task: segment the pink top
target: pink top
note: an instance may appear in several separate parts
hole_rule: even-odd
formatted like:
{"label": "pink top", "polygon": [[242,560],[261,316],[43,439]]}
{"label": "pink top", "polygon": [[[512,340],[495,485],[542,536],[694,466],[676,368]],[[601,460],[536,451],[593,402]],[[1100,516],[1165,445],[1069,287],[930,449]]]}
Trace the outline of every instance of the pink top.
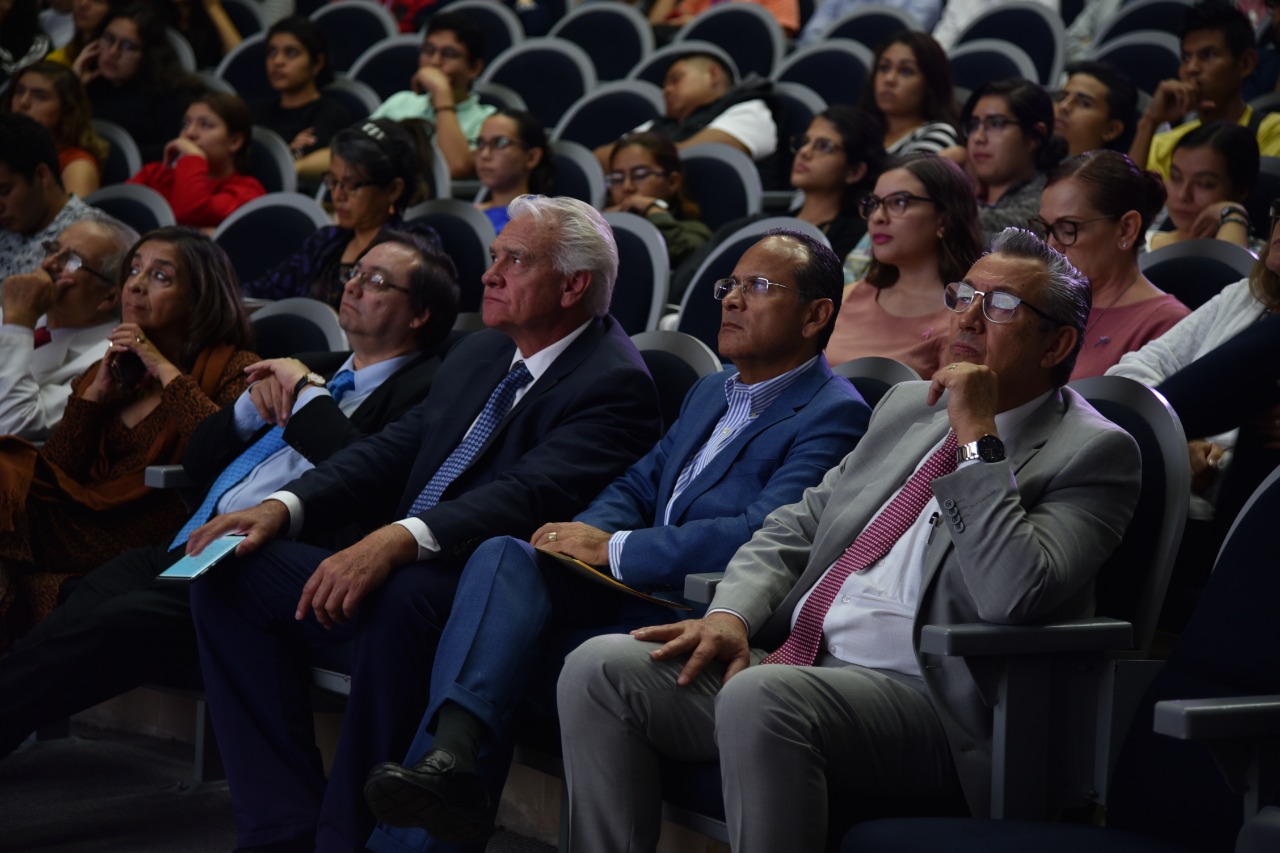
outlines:
{"label": "pink top", "polygon": [[1104,374],[1107,369],[1117,363],[1126,353],[1140,349],[1145,344],[1161,335],[1189,314],[1190,310],[1172,295],[1165,295],[1110,309],[1094,307],[1090,314],[1084,336],[1084,341],[1071,380]]}
{"label": "pink top", "polygon": [[907,364],[924,378],[929,378],[942,365],[950,327],[951,312],[942,305],[942,299],[937,300],[941,310],[932,314],[908,317],[901,317],[889,314],[880,307],[876,298],[880,290],[865,282],[859,282],[845,298],[826,352],[829,363],[833,365],[864,356],[878,356],[892,358]]}

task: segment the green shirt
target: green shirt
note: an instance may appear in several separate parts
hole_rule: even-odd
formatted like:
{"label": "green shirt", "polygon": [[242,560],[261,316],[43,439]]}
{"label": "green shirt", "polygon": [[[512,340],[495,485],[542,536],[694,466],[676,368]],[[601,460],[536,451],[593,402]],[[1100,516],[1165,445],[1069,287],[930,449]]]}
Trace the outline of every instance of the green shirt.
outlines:
{"label": "green shirt", "polygon": [[[423,118],[435,124],[435,111],[431,103],[430,96],[409,91],[402,91],[391,96],[374,112],[371,118],[385,118],[398,121],[413,118]],[[469,144],[479,136],[483,122],[497,111],[496,107],[481,103],[476,95],[472,94],[467,98],[456,103],[456,115],[462,131]]]}

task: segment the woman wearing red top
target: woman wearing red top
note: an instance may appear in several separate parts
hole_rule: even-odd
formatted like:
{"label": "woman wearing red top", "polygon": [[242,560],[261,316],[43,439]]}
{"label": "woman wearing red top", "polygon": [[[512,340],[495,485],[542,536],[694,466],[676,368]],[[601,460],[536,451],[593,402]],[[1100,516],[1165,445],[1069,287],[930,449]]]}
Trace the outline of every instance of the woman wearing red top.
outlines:
{"label": "woman wearing red top", "polygon": [[180,135],[165,146],[161,161],[146,164],[129,182],[148,186],[162,194],[169,202],[178,224],[212,230],[241,205],[266,193],[257,179],[247,175],[252,121],[249,107],[236,95],[217,92],[197,97],[186,110]]}

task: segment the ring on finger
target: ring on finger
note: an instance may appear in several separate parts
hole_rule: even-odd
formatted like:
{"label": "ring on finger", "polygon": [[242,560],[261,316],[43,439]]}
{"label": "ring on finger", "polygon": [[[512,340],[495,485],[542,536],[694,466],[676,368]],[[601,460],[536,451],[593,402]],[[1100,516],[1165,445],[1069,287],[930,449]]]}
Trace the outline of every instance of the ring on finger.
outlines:
{"label": "ring on finger", "polygon": [[553,542],[557,541],[557,531],[553,531],[548,534],[548,541]]}

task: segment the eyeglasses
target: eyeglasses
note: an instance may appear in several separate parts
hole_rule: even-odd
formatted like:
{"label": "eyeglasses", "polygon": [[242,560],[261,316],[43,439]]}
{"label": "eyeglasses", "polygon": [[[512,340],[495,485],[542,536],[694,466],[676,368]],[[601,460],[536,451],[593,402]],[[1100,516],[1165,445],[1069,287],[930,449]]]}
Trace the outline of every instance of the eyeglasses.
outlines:
{"label": "eyeglasses", "polygon": [[811,144],[815,153],[821,155],[827,155],[844,151],[843,145],[836,141],[828,138],[811,138],[807,135],[802,134],[791,138],[791,151],[794,155]]}
{"label": "eyeglasses", "polygon": [[512,146],[525,147],[521,141],[509,137],[500,135],[488,138],[478,138],[473,141],[473,147],[476,153],[482,153],[489,149],[496,151],[502,151]]}
{"label": "eyeglasses", "polygon": [[341,190],[344,194],[349,195],[354,194],[365,187],[373,185],[378,185],[378,182],[370,180],[355,180],[347,179],[339,180],[331,173],[327,173],[322,176],[321,180],[326,190],[332,193],[336,190]]}
{"label": "eyeglasses", "polygon": [[997,114],[983,117],[972,116],[963,123],[962,128],[966,136],[972,136],[981,128],[988,136],[1000,136],[1007,127],[1018,124],[1017,120],[1007,116]]}
{"label": "eyeglasses", "polygon": [[1083,220],[1060,219],[1052,224],[1040,217],[1032,217],[1027,221],[1033,230],[1042,238],[1051,235],[1055,241],[1064,247],[1071,247],[1076,241],[1080,226],[1099,221],[1115,219],[1117,217],[1107,216],[1101,216]]}
{"label": "eyeglasses", "polygon": [[638,184],[651,177],[665,177],[669,172],[644,166],[636,166],[627,171],[618,170],[609,172],[605,177],[606,183],[610,186],[619,186],[626,183],[628,176],[633,184]]}
{"label": "eyeglasses", "polygon": [[72,274],[81,269],[93,275],[110,284],[115,284],[114,280],[103,273],[87,265],[81,255],[70,249],[64,248],[56,240],[47,240],[41,242],[46,258],[52,258],[61,265],[64,272]]}
{"label": "eyeglasses", "polygon": [[1057,325],[1058,321],[1042,310],[1012,293],[994,290],[987,292],[978,291],[971,284],[954,282],[947,285],[944,292],[944,302],[947,308],[957,313],[963,313],[969,309],[976,297],[982,296],[982,311],[988,321],[998,324],[1007,323],[1011,321],[1017,308],[1021,305],[1025,305],[1042,318]]}
{"label": "eyeglasses", "polygon": [[103,45],[105,51],[109,51],[118,46],[122,53],[132,53],[142,51],[142,46],[138,43],[131,40],[118,38],[108,30],[102,34],[101,38]]}
{"label": "eyeglasses", "polygon": [[348,283],[355,281],[361,288],[377,293],[389,291],[396,291],[409,294],[409,289],[391,283],[383,273],[366,271],[361,265],[357,264],[339,266],[339,273],[343,280]]}
{"label": "eyeglasses", "polygon": [[429,59],[433,59],[438,53],[444,61],[456,60],[465,58],[463,52],[456,48],[451,46],[439,47],[428,42],[422,45],[420,53]]}
{"label": "eyeglasses", "polygon": [[723,300],[736,288],[745,298],[754,299],[764,298],[768,293],[770,288],[780,288],[786,290],[793,290],[802,295],[807,295],[793,287],[770,281],[762,277],[752,278],[739,282],[730,277],[717,280],[713,286],[713,295],[716,300]]}
{"label": "eyeglasses", "polygon": [[858,204],[858,209],[862,218],[869,219],[882,204],[888,215],[895,217],[903,215],[912,202],[922,202],[937,203],[931,198],[915,195],[907,191],[892,193],[882,198],[872,194],[863,197]]}

